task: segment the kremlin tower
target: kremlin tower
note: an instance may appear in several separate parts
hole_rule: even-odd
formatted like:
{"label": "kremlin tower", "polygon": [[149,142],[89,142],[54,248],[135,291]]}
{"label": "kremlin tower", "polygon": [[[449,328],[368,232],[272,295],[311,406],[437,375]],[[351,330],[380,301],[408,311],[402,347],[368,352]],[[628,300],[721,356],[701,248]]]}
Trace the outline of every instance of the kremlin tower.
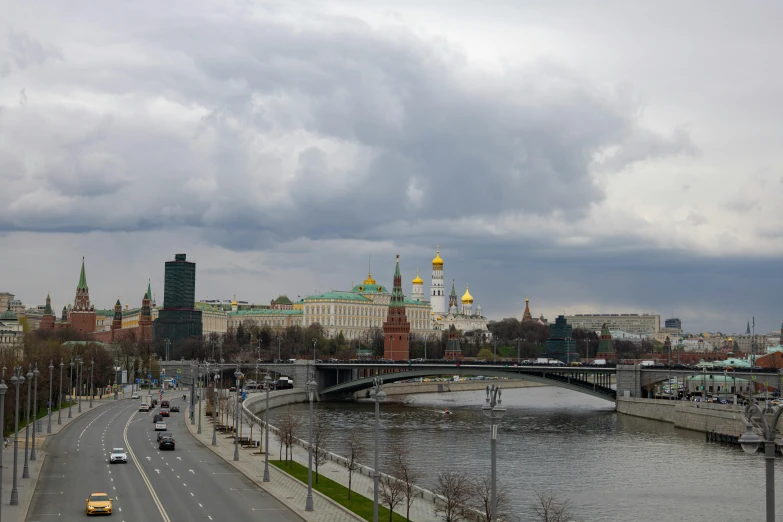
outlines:
{"label": "kremlin tower", "polygon": [[387,318],[383,325],[384,339],[384,358],[388,360],[409,360],[409,338],[411,326],[407,319],[404,300],[404,296],[402,290],[401,275],[399,265],[399,255],[397,255],[393,287],[389,305]]}
{"label": "kremlin tower", "polygon": [[45,309],[39,325],[39,329],[54,329],[55,325],[55,317],[51,305],[51,300],[49,292],[47,295]]}
{"label": "kremlin tower", "polygon": [[96,330],[96,313],[94,307],[90,304],[89,291],[86,280],[84,257],[83,259],[79,282],[77,286],[74,306],[69,315],[70,322],[72,330],[85,335]]}
{"label": "kremlin tower", "polygon": [[527,298],[526,297],[525,302],[526,304],[522,319],[523,322],[529,321],[533,320],[531,312],[529,306],[529,299]]}
{"label": "kremlin tower", "polygon": [[455,315],[459,313],[459,308],[457,295],[456,293],[454,279],[452,282],[452,287],[451,292],[449,296],[449,308],[448,313]]}
{"label": "kremlin tower", "polygon": [[[111,327],[112,332],[122,329],[122,307],[120,299],[119,300],[119,296],[114,307],[114,313],[112,322]],[[112,334],[112,339],[114,336]]]}
{"label": "kremlin tower", "polygon": [[446,306],[443,279],[443,266],[444,262],[439,253],[439,245],[436,250],[436,255],[432,262],[431,298],[430,301],[432,311],[437,315],[441,315],[446,313]]}

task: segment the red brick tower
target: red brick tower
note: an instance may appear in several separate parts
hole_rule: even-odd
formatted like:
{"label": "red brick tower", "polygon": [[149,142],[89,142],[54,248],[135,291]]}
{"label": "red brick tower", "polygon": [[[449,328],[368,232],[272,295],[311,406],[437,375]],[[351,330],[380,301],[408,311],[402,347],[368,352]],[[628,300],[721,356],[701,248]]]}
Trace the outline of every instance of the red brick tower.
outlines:
{"label": "red brick tower", "polygon": [[111,323],[112,338],[114,341],[114,332],[122,328],[122,307],[119,296],[114,307],[114,312],[112,324]]}
{"label": "red brick tower", "polygon": [[533,320],[531,312],[529,308],[529,299],[526,298],[525,303],[526,301],[526,304],[522,319],[523,323],[525,321],[531,321]]}
{"label": "red brick tower", "polygon": [[83,257],[79,283],[77,287],[74,306],[69,315],[71,330],[84,334],[92,332],[96,330],[96,314],[94,308],[90,303],[89,295],[89,291],[86,280],[85,267]]}
{"label": "red brick tower", "polygon": [[148,282],[148,289],[142,300],[142,306],[139,317],[138,328],[139,331],[138,336],[139,340],[152,340],[152,332],[153,324],[151,312],[151,294],[150,285]]}
{"label": "red brick tower", "polygon": [[51,301],[50,296],[51,295],[47,294],[45,309],[39,325],[39,329],[54,329],[55,321],[55,317],[51,305]]}
{"label": "red brick tower", "polygon": [[409,360],[409,346],[410,324],[407,319],[401,283],[401,275],[399,267],[399,255],[397,255],[393,287],[387,318],[383,325],[384,337],[384,358],[388,360]]}
{"label": "red brick tower", "polygon": [[448,334],[448,338],[446,350],[444,352],[444,358],[448,360],[462,360],[463,357],[460,345],[460,334],[453,324],[449,326]]}

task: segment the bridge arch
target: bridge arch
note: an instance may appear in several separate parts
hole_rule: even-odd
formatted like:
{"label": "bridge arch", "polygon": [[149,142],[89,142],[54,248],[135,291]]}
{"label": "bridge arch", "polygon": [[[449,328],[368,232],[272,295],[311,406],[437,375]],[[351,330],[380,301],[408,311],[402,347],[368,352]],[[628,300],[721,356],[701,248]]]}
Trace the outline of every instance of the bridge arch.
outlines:
{"label": "bridge arch", "polygon": [[[617,392],[608,386],[599,385],[595,376],[600,373],[588,371],[576,374],[572,372],[560,373],[557,368],[532,369],[520,367],[495,368],[491,367],[464,366],[458,367],[449,366],[445,367],[433,366],[424,368],[420,367],[414,367],[400,371],[364,377],[325,387],[319,389],[319,395],[329,399],[349,396],[356,392],[371,388],[375,377],[381,377],[385,383],[390,383],[410,379],[433,376],[474,375],[481,375],[503,379],[522,380],[556,386],[610,401],[615,401]],[[319,365],[318,370],[319,374],[328,370]],[[318,382],[325,382],[320,377]]]}

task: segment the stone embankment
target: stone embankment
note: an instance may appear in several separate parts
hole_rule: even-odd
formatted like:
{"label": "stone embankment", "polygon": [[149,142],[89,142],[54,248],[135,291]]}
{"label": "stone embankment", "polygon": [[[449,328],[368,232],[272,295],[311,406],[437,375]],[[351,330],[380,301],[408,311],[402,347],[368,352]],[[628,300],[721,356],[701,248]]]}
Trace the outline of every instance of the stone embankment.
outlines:
{"label": "stone embankment", "polygon": [[695,431],[720,434],[735,437],[741,435],[745,430],[744,407],[740,406],[665,400],[618,397],[616,404],[617,412],[629,415],[671,423],[676,427]]}

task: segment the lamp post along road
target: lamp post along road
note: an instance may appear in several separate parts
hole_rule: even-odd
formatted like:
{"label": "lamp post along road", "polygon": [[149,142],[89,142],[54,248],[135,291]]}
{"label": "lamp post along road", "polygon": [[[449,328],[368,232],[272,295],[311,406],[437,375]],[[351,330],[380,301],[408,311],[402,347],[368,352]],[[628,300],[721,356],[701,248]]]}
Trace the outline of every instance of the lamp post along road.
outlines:
{"label": "lamp post along road", "polygon": [[[309,421],[308,456],[308,494],[307,492],[305,511],[313,511],[312,480],[313,449],[312,445],[313,425],[313,400],[315,392],[317,388],[317,384],[314,378],[312,376],[310,381],[306,383],[306,391],[309,402]],[[316,370],[313,369],[313,376]]]}
{"label": "lamp post along road", "polygon": [[69,363],[70,369],[69,379],[68,400],[68,418],[71,419],[72,417],[72,413],[71,406],[72,402],[73,386],[73,370],[74,364],[73,360]]}
{"label": "lamp post along road", "polygon": [[10,505],[19,505],[17,480],[18,460],[18,451],[19,441],[18,437],[19,429],[19,410],[20,402],[19,398],[20,392],[20,385],[24,383],[24,378],[21,366],[14,367],[14,374],[11,378],[11,383],[16,388],[15,399],[15,419],[13,463],[13,476],[12,489],[10,501]]}
{"label": "lamp post along road", "polygon": [[218,388],[217,390],[219,375],[219,369],[216,367],[213,380],[213,395],[214,399],[212,421],[213,419],[213,425],[212,446],[217,446],[216,435],[216,426],[218,421],[217,417],[218,401]]}
{"label": "lamp post along road", "polygon": [[236,379],[236,389],[235,393],[236,397],[235,405],[234,428],[234,440],[235,444],[233,461],[239,461],[238,442],[239,403],[240,385],[240,378],[243,376],[239,368],[239,364],[237,364],[237,368],[234,374]]}
{"label": "lamp post along road", "polygon": [[31,403],[31,387],[33,375],[32,371],[28,371],[26,375],[28,386],[26,416],[25,437],[24,458],[24,462],[22,478],[29,478],[28,454],[29,442],[30,413]]}
{"label": "lamp post along road", "polygon": [[500,407],[501,402],[501,391],[499,386],[493,384],[486,387],[486,405],[481,409],[490,420],[491,430],[491,521],[495,522],[498,516],[497,509],[497,472],[496,457],[497,423],[504,415],[505,409]]}
{"label": "lamp post along road", "polygon": [[32,413],[33,418],[32,425],[31,452],[30,459],[32,461],[37,460],[36,445],[36,438],[37,424],[38,405],[37,400],[38,378],[39,372],[36,362],[35,368],[33,373],[34,377],[34,384],[33,388],[34,398],[32,407],[34,410]]}
{"label": "lamp post along road", "polygon": [[89,408],[93,408],[94,385],[94,358],[90,363],[90,378],[89,395],[90,393],[89,402]]}
{"label": "lamp post along road", "polygon": [[265,461],[263,479],[264,482],[270,482],[269,465],[269,396],[272,378],[267,374],[264,378],[266,397],[266,403],[264,427],[265,427],[265,446],[264,450],[265,456]]}
{"label": "lamp post along road", "polygon": [[[201,413],[201,396],[203,393],[203,388],[201,379],[202,377],[200,371],[200,366],[199,364],[198,377],[199,386],[198,403],[198,425],[197,434],[202,434]],[[209,376],[208,365],[207,366],[207,370],[206,375]]]}
{"label": "lamp post along road", "polygon": [[62,390],[63,372],[64,364],[62,360],[59,365],[60,369],[60,376],[58,394],[58,425],[62,425]]}
{"label": "lamp post along road", "polygon": [[386,397],[386,393],[382,390],[383,379],[375,377],[372,391],[375,399],[375,443],[374,466],[373,478],[374,484],[373,517],[373,522],[378,522],[379,490],[379,433],[380,411],[380,404]]}
{"label": "lamp post along road", "polygon": [[[5,375],[6,367],[2,367],[2,380],[0,380],[0,417],[4,422],[4,418],[5,410],[4,412],[5,395],[7,391],[8,387],[5,383]],[[3,451],[0,451],[0,518],[2,517],[1,512],[2,514],[2,483],[3,463],[3,459],[2,457]]]}
{"label": "lamp post along road", "polygon": [[51,434],[52,426],[51,422],[52,418],[52,412],[53,390],[52,386],[53,382],[53,372],[54,366],[52,361],[50,361],[49,370],[50,370],[49,391],[48,411],[48,415],[47,434]]}
{"label": "lamp post along road", "polygon": [[[766,522],[775,522],[775,511],[774,468],[776,453],[776,445],[783,446],[783,439],[776,441],[776,426],[783,412],[783,407],[771,408],[769,401],[765,401],[765,405],[763,409],[756,403],[749,404],[746,409],[746,431],[738,440],[743,450],[749,454],[754,454],[763,441],[766,466]],[[763,437],[756,434],[750,421],[756,412],[760,417]],[[768,421],[767,414],[772,414],[772,422]]]}
{"label": "lamp post along road", "polygon": [[77,357],[78,378],[78,382],[77,384],[79,389],[78,400],[78,413],[82,413],[81,401],[82,403],[82,381],[83,361],[81,356]]}

